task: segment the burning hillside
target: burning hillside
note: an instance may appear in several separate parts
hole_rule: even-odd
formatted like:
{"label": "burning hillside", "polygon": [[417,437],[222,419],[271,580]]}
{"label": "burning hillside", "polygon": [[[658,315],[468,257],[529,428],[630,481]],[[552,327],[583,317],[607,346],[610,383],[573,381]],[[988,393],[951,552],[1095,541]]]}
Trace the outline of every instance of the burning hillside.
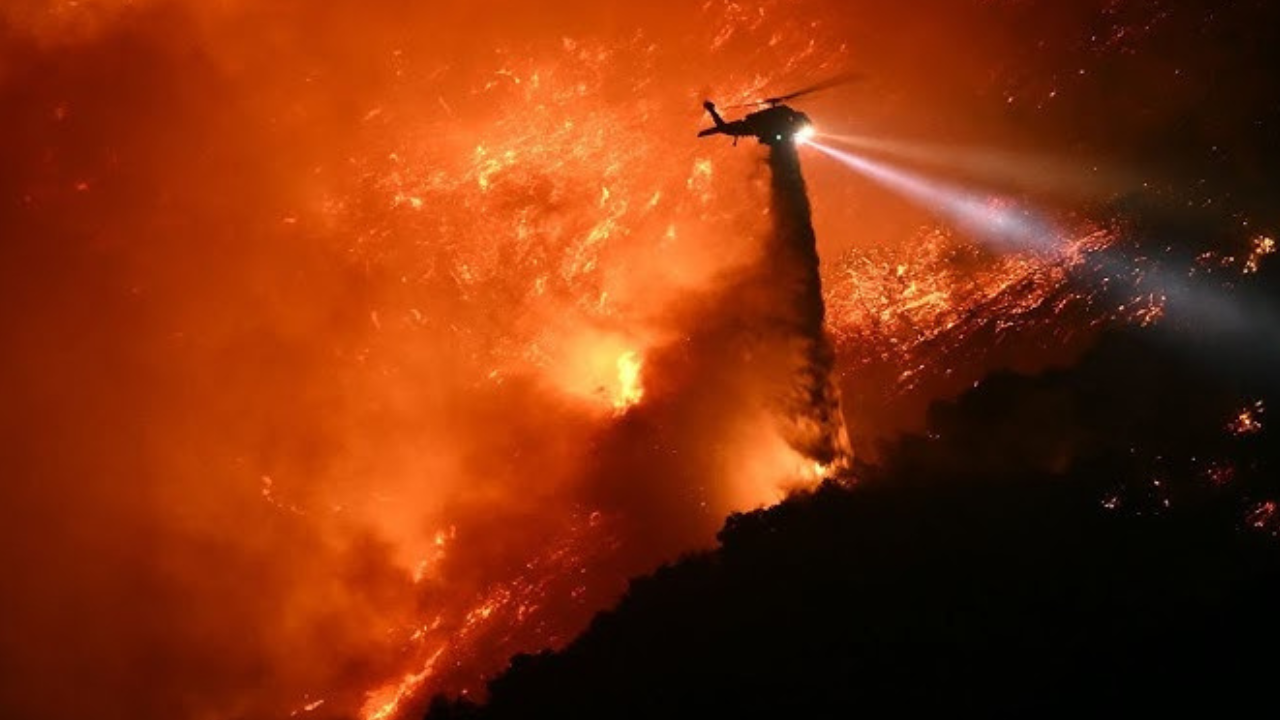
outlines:
{"label": "burning hillside", "polygon": [[[858,67],[872,80],[813,97],[811,115],[837,123],[928,133],[940,107],[963,119],[947,131],[987,139],[1030,132],[1000,94],[1026,71],[1086,94],[1057,74],[1076,54],[1008,67],[1027,46],[1024,3],[932,3],[944,27],[911,24],[916,12],[841,3],[557,4],[554,10],[501,0],[446,9],[388,1],[204,3],[181,0],[18,1],[0,8],[0,261],[5,497],[5,563],[16,589],[5,598],[0,708],[19,718],[389,717],[413,709],[429,690],[474,691],[515,652],[565,643],[637,573],[711,541],[727,513],[776,502],[791,488],[813,485],[845,449],[835,429],[806,445],[796,417],[836,429],[848,419],[855,448],[919,422],[929,398],[953,394],[995,365],[1065,363],[1105,318],[1147,319],[1150,294],[1131,312],[1067,282],[1088,256],[1116,241],[1106,220],[1053,209],[1072,234],[1056,252],[1003,255],[799,149],[810,191],[825,292],[806,274],[803,332],[761,325],[761,312],[789,302],[768,280],[778,271],[769,167],[759,148],[695,140],[707,96],[732,104]],[[1151,30],[1111,1],[1060,19],[1078,37],[1100,22],[1107,53],[1126,54]],[[778,399],[818,394],[824,410],[808,418]],[[919,64],[920,48],[961,57],[944,69]],[[1035,127],[1049,145],[1067,132],[1052,117]],[[819,338],[822,299],[835,352]],[[998,356],[977,351],[993,333],[1002,339]],[[1249,262],[1264,265],[1272,245],[1254,247]]]}

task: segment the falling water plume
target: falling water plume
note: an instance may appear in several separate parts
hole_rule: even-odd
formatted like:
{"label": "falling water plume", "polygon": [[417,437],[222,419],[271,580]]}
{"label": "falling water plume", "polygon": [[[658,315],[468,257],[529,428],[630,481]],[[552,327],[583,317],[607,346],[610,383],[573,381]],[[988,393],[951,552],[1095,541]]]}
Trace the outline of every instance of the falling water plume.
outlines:
{"label": "falling water plume", "polygon": [[794,368],[796,381],[781,400],[785,436],[793,447],[829,473],[848,467],[852,454],[840,404],[839,390],[833,380],[834,350],[825,330],[825,311],[815,233],[812,226],[810,205],[799,162],[797,145],[790,142],[772,144],[770,154],[772,227],[766,250],[768,256],[776,259],[765,282],[773,283],[785,298],[769,319],[785,331],[798,352],[798,365]]}

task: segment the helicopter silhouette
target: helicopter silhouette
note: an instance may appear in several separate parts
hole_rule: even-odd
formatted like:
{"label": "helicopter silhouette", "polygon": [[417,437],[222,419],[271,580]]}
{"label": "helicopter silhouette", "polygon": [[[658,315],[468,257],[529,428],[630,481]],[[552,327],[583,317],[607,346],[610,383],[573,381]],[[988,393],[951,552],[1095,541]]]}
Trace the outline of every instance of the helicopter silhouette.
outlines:
{"label": "helicopter silhouette", "polygon": [[733,137],[735,147],[741,137],[754,137],[762,144],[771,146],[794,141],[797,136],[804,137],[812,133],[814,127],[808,116],[784,104],[786,101],[860,79],[860,74],[845,74],[804,88],[794,92],[739,105],[729,106],[729,109],[767,105],[765,109],[753,112],[738,120],[726,121],[718,112],[715,104],[708,99],[703,105],[713,119],[714,126],[698,132],[698,138],[720,134]]}

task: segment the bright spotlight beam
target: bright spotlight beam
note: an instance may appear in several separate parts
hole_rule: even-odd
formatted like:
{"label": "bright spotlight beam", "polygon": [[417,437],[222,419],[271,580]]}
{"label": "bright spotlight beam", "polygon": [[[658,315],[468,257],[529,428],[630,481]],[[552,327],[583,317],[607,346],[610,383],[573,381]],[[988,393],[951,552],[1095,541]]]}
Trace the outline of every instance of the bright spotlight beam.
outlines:
{"label": "bright spotlight beam", "polygon": [[1036,192],[1047,191],[1084,198],[1101,198],[1138,187],[1143,183],[1135,173],[1101,163],[1083,163],[1078,159],[982,147],[900,140],[856,134],[816,133],[819,139],[859,151],[908,162],[914,165],[960,172],[965,177],[1010,187],[1022,188]]}
{"label": "bright spotlight beam", "polygon": [[[829,147],[810,139],[805,144],[882,186],[932,209],[974,237],[998,250],[1009,251],[1052,252],[1061,248],[1068,235],[1045,218],[1006,199],[980,194],[921,176],[865,157]],[[1280,318],[1272,304],[1260,298],[1238,293],[1234,295],[1158,266],[1140,268],[1134,259],[1117,250],[1102,250],[1093,255],[1096,264],[1105,274],[1115,277],[1142,277],[1141,286],[1164,299],[1165,314],[1176,317],[1183,327],[1201,337],[1220,334],[1249,344],[1260,358],[1280,359]],[[1218,357],[1217,361],[1226,363],[1227,357]]]}
{"label": "bright spotlight beam", "polygon": [[862,156],[839,150],[809,139],[806,144],[886,188],[914,200],[944,216],[962,230],[1005,251],[1049,251],[1059,247],[1064,235],[1049,222],[1026,209],[999,198],[980,194],[923,177]]}

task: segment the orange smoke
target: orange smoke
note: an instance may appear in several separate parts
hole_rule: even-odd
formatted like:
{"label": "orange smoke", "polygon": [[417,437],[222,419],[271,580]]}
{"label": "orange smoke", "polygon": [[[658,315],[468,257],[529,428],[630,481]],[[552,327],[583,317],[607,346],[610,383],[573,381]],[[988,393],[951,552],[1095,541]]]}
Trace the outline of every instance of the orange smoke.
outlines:
{"label": "orange smoke", "polygon": [[[413,708],[424,689],[473,690],[512,653],[564,642],[623,589],[626,577],[712,540],[726,513],[770,502],[831,472],[789,446],[770,407],[791,350],[760,341],[750,309],[772,299],[736,295],[742,277],[767,270],[768,174],[758,148],[696,141],[704,95],[733,102],[916,51],[873,30],[905,19],[880,9],[850,18],[844,3],[661,3],[624,8],[584,1],[543,8],[503,1],[449,8],[390,2],[21,2],[0,8],[0,209],[5,447],[4,558],[11,585],[0,626],[6,664],[0,706],[12,717],[388,717]],[[975,251],[963,268],[946,259],[973,246],[950,237],[922,252],[901,242],[926,221],[920,212],[880,199],[840,203],[851,182],[805,158],[825,269],[841,368],[862,369],[869,348],[904,378],[930,362],[930,347],[979,313],[1011,315],[1057,296],[1064,257],[1001,260]],[[958,78],[903,65],[881,65],[882,81],[934,98]],[[815,97],[809,113],[841,120],[884,88]],[[891,102],[867,116],[917,113],[914,103]],[[947,72],[976,72],[976,60]]]}

